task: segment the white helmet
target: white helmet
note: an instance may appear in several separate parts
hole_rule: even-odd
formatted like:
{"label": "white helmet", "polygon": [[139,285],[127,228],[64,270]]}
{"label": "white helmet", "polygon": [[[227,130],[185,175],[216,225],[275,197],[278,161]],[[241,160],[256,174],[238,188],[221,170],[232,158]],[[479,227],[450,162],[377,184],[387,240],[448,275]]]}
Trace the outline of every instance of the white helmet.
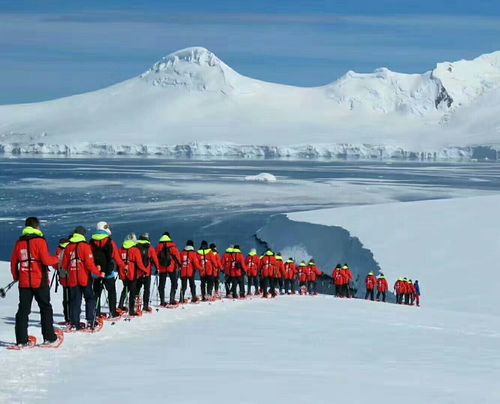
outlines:
{"label": "white helmet", "polygon": [[96,228],[99,231],[103,231],[107,233],[109,235],[111,235],[111,231],[110,227],[108,223],[104,221],[100,221],[102,222],[98,222]]}

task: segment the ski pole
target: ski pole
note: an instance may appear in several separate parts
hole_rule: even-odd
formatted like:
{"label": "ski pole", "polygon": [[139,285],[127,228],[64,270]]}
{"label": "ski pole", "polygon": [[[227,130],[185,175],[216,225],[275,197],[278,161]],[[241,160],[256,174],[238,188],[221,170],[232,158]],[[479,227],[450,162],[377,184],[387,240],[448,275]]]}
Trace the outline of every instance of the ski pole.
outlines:
{"label": "ski pole", "polygon": [[60,277],[58,273],[57,274],[56,280],[55,293],[57,293],[59,284],[60,282]]}
{"label": "ski pole", "polygon": [[0,297],[5,299],[7,291],[18,281],[14,280],[5,287],[0,289]]}
{"label": "ski pole", "polygon": [[54,280],[57,272],[58,271],[54,270],[54,273],[53,273],[49,288],[50,291],[52,288],[52,284],[53,286]]}

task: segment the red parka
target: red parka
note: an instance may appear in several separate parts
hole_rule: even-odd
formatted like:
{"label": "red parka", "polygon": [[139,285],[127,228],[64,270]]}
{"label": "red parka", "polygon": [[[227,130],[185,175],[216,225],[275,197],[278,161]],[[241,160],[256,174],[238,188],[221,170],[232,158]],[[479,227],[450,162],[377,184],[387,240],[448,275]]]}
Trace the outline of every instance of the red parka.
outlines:
{"label": "red parka", "polygon": [[[144,267],[140,250],[135,246],[135,242],[131,240],[128,240],[124,242],[120,251],[121,257],[124,263],[124,267],[119,273],[121,280],[127,280],[132,281],[137,279],[147,272],[147,269]],[[141,271],[143,273],[140,275]]]}
{"label": "red parka", "polygon": [[247,267],[247,273],[248,277],[254,277],[258,276],[258,274],[260,263],[260,257],[255,253],[250,253],[247,257],[245,262]]}
{"label": "red parka", "polygon": [[[111,259],[116,263],[118,270],[123,270],[125,265],[121,257],[119,249],[114,240],[110,239],[109,235],[93,234],[90,244],[92,248],[94,255],[97,255],[95,249],[97,248],[104,249],[111,242],[111,248],[112,252]],[[102,271],[106,273],[106,269],[102,268]],[[109,273],[106,274],[109,275]]]}
{"label": "red parka", "polygon": [[340,286],[344,285],[344,276],[342,272],[344,272],[339,268],[335,268],[332,273],[332,275],[333,281],[336,286]]}
{"label": "red parka", "polygon": [[259,270],[262,278],[272,277],[274,273],[277,263],[276,259],[273,255],[269,255],[266,253],[260,260],[260,265]]}
{"label": "red parka", "polygon": [[214,258],[215,265],[214,268],[213,276],[218,278],[220,270],[221,270],[223,266],[220,255],[219,255],[217,251],[212,250],[212,251]]}
{"label": "red parka", "polygon": [[181,261],[180,254],[179,250],[175,243],[171,241],[171,239],[167,236],[161,236],[160,240],[156,250],[156,254],[158,258],[161,256],[161,253],[164,249],[169,248],[171,257],[170,264],[167,266],[162,266],[160,262],[158,262],[158,273],[171,273],[178,269],[180,269],[181,265]]}
{"label": "red parka", "polygon": [[158,257],[154,248],[149,241],[145,240],[138,240],[136,245],[141,253],[141,259],[142,257],[142,249],[146,250],[147,256],[146,260],[143,259],[143,264],[147,272],[139,274],[139,277],[146,276],[151,276],[153,264],[158,270],[159,266]]}
{"label": "red parka", "polygon": [[319,277],[322,273],[316,265],[310,263],[308,267],[308,281],[313,282],[315,282],[317,278],[318,275]]}
{"label": "red parka", "polygon": [[377,280],[377,290],[382,293],[384,293],[388,291],[389,287],[388,288],[388,283],[385,277],[379,277]]}
{"label": "red parka", "polygon": [[308,277],[309,269],[305,263],[301,263],[298,268],[299,280],[300,283],[304,283],[307,282]]}
{"label": "red parka", "polygon": [[200,264],[201,265],[200,276],[203,277],[207,276],[212,277],[214,273],[214,268],[216,267],[217,263],[216,259],[211,249],[201,249],[197,251]]}
{"label": "red parka", "polygon": [[196,269],[201,272],[203,269],[200,262],[198,255],[194,250],[193,246],[186,246],[184,250],[180,253],[181,261],[181,277],[185,278],[188,277],[193,277],[195,274]]}
{"label": "red parka", "polygon": [[343,285],[348,285],[352,279],[352,272],[348,267],[344,266],[341,271],[344,279],[343,280]]}
{"label": "red parka", "polygon": [[285,279],[288,280],[294,280],[297,273],[297,270],[294,261],[288,260],[287,260],[284,266],[285,268]]}
{"label": "red parka", "polygon": [[71,288],[79,286],[85,287],[88,286],[91,281],[90,273],[91,273],[98,277],[103,277],[99,268],[95,266],[92,250],[90,244],[86,242],[85,236],[75,233],[71,238],[69,243],[64,250],[62,266],[63,270],[68,272],[67,286]]}
{"label": "red parka", "polygon": [[376,277],[372,274],[368,274],[366,278],[365,279],[365,283],[366,289],[370,291],[374,289],[377,282],[377,281]]}
{"label": "red parka", "polygon": [[49,283],[48,278],[48,265],[57,268],[58,264],[58,257],[50,255],[47,243],[41,231],[31,227],[26,227],[23,231],[20,239],[16,243],[11,258],[11,273],[14,280],[19,281],[19,287],[24,288],[40,288],[42,284],[42,279],[47,284]]}
{"label": "red parka", "polygon": [[281,256],[275,256],[276,260],[276,264],[274,274],[274,278],[276,279],[280,279],[284,276],[285,270],[285,266]]}

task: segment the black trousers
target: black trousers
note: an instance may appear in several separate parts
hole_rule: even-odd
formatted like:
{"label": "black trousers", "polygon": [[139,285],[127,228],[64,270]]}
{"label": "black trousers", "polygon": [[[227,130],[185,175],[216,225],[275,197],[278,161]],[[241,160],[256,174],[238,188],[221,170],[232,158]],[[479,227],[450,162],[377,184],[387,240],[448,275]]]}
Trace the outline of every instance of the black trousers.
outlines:
{"label": "black trousers", "polygon": [[284,288],[286,293],[290,293],[290,292],[294,294],[295,293],[294,280],[292,279],[285,279],[285,284]]}
{"label": "black trousers", "polygon": [[273,297],[276,296],[276,292],[275,288],[276,284],[276,279],[272,277],[270,277],[269,280],[269,292]]}
{"label": "black trousers", "polygon": [[214,293],[217,294],[219,293],[219,275],[215,276],[214,275],[213,281],[214,289]]}
{"label": "black trousers", "polygon": [[283,277],[279,279],[279,286],[280,292],[284,292],[285,287],[284,284],[285,286],[285,281]]}
{"label": "black trousers", "polygon": [[212,294],[213,287],[213,283],[214,281],[212,276],[205,276],[201,277],[201,294],[203,299],[205,299],[208,290],[208,295],[211,296]]}
{"label": "black trousers", "polygon": [[267,297],[268,292],[269,278],[265,277],[261,277],[260,280],[260,288],[263,294],[263,297]]}
{"label": "black trousers", "polygon": [[125,308],[125,301],[127,297],[129,291],[128,286],[128,281],[124,280],[122,283],[123,287],[121,293],[118,305],[118,307],[122,309]]}
{"label": "black trousers", "polygon": [[368,299],[369,296],[371,301],[375,300],[374,299],[374,289],[367,289],[365,295],[365,300]]}
{"label": "black trousers", "polygon": [[176,292],[178,285],[178,276],[177,271],[174,271],[166,273],[159,273],[159,287],[160,303],[165,305],[165,289],[167,277],[169,278],[171,283],[170,292],[170,297],[169,304],[175,304],[175,298]]}
{"label": "black trousers", "polygon": [[196,293],[196,287],[195,283],[194,276],[190,276],[192,277],[181,277],[181,301],[185,301],[185,293],[187,289],[187,285],[189,282],[190,292],[191,290],[192,301],[196,301],[197,300]]}
{"label": "black trousers", "polygon": [[63,290],[63,310],[65,321],[65,322],[69,323],[71,322],[70,313],[70,288],[64,285]]}
{"label": "black trousers", "polygon": [[143,300],[143,308],[145,309],[149,307],[150,298],[151,284],[151,276],[146,276],[137,279],[137,295],[140,295],[141,289],[143,285],[144,287]]}
{"label": "black trousers", "polygon": [[258,277],[256,276],[248,276],[248,279],[247,284],[248,282],[247,290],[247,294],[251,294],[251,290],[252,284],[254,287],[254,293],[258,293],[259,288],[258,281]]}
{"label": "black trousers", "polygon": [[80,320],[82,297],[85,299],[85,305],[86,319],[89,324],[93,325],[95,321],[96,309],[96,299],[94,293],[91,282],[86,286],[78,286],[70,288],[70,301],[71,307],[70,311],[71,315],[71,324],[77,328],[81,327],[80,326]]}
{"label": "black trousers", "polygon": [[380,296],[382,296],[382,301],[385,302],[386,300],[386,292],[383,292],[377,291],[376,299],[379,300],[380,300]]}
{"label": "black trousers", "polygon": [[214,295],[213,294],[214,288],[217,283],[217,288],[218,286],[218,278],[214,276],[210,276],[208,277],[207,286],[207,294],[210,296]]}
{"label": "black trousers", "polygon": [[237,290],[239,287],[239,294],[240,298],[245,296],[244,277],[243,275],[239,276],[232,277],[232,294],[233,298],[237,298],[238,296]]}
{"label": "black trousers", "polygon": [[96,310],[98,316],[101,314],[102,290],[104,286],[108,293],[109,307],[109,312],[112,317],[117,316],[116,309],[116,302],[117,298],[116,287],[116,282],[115,278],[103,279],[94,279],[93,284],[93,288],[97,303]]}
{"label": "black trousers", "polygon": [[230,294],[232,289],[232,277],[227,274],[225,274],[225,285],[226,297],[229,297]]}
{"label": "black trousers", "polygon": [[28,322],[33,298],[35,298],[40,310],[42,333],[44,340],[51,341],[55,341],[57,337],[54,332],[53,323],[53,310],[50,301],[50,293],[49,286],[42,281],[42,286],[39,288],[19,288],[19,304],[15,319],[16,321],[15,327],[16,343],[20,344],[24,344],[28,342]]}
{"label": "black trousers", "polygon": [[350,294],[349,285],[347,284],[343,285],[342,286],[343,290],[342,294],[343,292],[343,297],[350,297]]}
{"label": "black trousers", "polygon": [[316,293],[317,287],[317,282],[315,281],[308,281],[307,286],[308,292],[309,294],[313,294]]}

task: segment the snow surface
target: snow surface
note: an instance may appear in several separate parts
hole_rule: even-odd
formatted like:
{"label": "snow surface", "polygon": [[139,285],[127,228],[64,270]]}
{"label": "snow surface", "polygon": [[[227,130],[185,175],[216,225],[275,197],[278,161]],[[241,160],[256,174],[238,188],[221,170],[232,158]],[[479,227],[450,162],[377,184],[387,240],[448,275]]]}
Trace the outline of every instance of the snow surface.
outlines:
{"label": "snow surface", "polygon": [[500,96],[500,52],[483,55],[473,60],[441,63],[433,70],[422,74],[401,74],[382,68],[367,74],[350,72],[332,83],[321,87],[303,88],[264,82],[240,75],[207,49],[196,47],[180,50],[163,58],[140,76],[98,91],[40,103],[0,106],[0,153],[41,153],[70,155],[89,154],[117,154],[183,156],[299,157],[424,158],[473,158],[473,147],[480,145],[500,145],[500,123],[498,111]]}
{"label": "snow surface", "polygon": [[[330,403],[334,401],[404,403],[438,402],[442,403],[499,402],[500,355],[499,351],[500,323],[496,308],[498,284],[496,265],[500,258],[498,230],[500,218],[496,211],[500,196],[344,208],[291,214],[289,219],[300,222],[321,223],[345,227],[371,251],[390,280],[402,273],[420,279],[423,294],[421,308],[334,298],[330,296],[307,297],[291,296],[270,300],[228,301],[188,306],[174,311],[164,310],[126,323],[108,324],[99,335],[68,334],[62,348],[55,351],[32,350],[21,352],[0,351],[0,402],[89,402],[89,393],[94,403],[169,400],[180,403],[217,402],[259,403],[263,401],[302,403]],[[12,290],[0,304],[0,337],[3,344],[14,339],[13,319],[16,309],[17,293]],[[0,262],[0,282],[5,285],[9,280],[8,264]],[[60,319],[60,292],[53,296],[56,318]],[[39,337],[36,307],[32,316],[31,331]]]}
{"label": "snow surface", "polygon": [[256,175],[245,176],[245,180],[248,181],[267,182],[267,183],[276,182],[277,178],[272,174],[268,173],[260,173]]}

